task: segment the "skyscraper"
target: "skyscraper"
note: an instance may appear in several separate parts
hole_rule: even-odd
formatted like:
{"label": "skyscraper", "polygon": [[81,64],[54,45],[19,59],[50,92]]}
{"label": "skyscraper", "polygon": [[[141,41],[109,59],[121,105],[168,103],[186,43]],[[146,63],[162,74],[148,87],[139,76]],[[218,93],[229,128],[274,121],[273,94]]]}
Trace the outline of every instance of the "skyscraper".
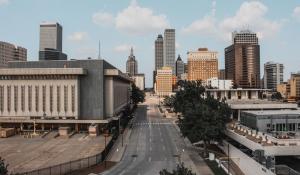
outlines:
{"label": "skyscraper", "polygon": [[218,77],[218,65],[217,52],[213,51],[210,51],[206,48],[199,48],[198,51],[189,52],[188,55],[188,80],[206,80],[211,78]]}
{"label": "skyscraper", "polygon": [[162,35],[158,35],[157,39],[155,41],[155,71],[162,68],[164,64],[164,60],[163,47],[163,39]]}
{"label": "skyscraper", "polygon": [[58,23],[48,22],[44,22],[40,24],[40,41],[39,56],[39,60],[65,60],[67,59],[67,55],[62,52],[62,30],[63,32],[62,26]]}
{"label": "skyscraper", "polygon": [[177,78],[181,78],[180,77],[184,72],[184,63],[181,58],[179,54],[178,57],[176,61],[176,74]]}
{"label": "skyscraper", "polygon": [[243,88],[260,88],[260,48],[256,34],[248,30],[245,31],[235,32],[232,35],[233,44],[226,48],[225,49],[225,78],[233,80],[235,86]]}
{"label": "skyscraper", "polygon": [[10,61],[26,61],[27,59],[27,49],[24,48],[19,46],[15,46],[15,45],[5,42],[0,41],[0,68],[7,67],[7,63]]}
{"label": "skyscraper", "polygon": [[283,71],[284,67],[283,64],[272,62],[268,62],[264,64],[264,88],[275,90],[277,89],[277,85],[283,83]]}
{"label": "skyscraper", "polygon": [[126,63],[126,73],[127,73],[131,76],[133,76],[137,74],[138,74],[138,64],[133,53],[133,48],[131,48],[130,52],[130,56],[129,54],[128,59]]}
{"label": "skyscraper", "polygon": [[164,66],[167,67],[171,67],[172,69],[173,74],[175,74],[175,29],[165,29],[164,34],[163,46],[164,62]]}

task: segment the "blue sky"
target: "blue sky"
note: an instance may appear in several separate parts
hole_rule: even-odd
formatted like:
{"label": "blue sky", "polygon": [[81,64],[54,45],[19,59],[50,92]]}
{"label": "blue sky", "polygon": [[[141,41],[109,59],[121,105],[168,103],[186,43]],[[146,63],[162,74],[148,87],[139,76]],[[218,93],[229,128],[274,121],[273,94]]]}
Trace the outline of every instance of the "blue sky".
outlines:
{"label": "blue sky", "polygon": [[176,28],[176,54],[180,54],[185,62],[187,51],[194,50],[200,47],[205,47],[219,52],[219,68],[224,68],[224,48],[231,44],[230,35],[232,31],[248,28],[259,34],[261,49],[261,68],[266,61],[275,61],[285,64],[285,80],[289,78],[290,72],[300,71],[300,1],[296,0],[282,1],[267,0],[261,1],[221,0],[195,0],[183,1],[165,0],[161,1],[157,0],[61,0],[0,0],[0,40],[9,42],[28,48],[28,60],[37,60],[39,44],[39,24],[43,21],[58,21],[63,27],[63,50],[71,58],[76,59],[97,58],[98,41],[101,40],[101,47],[102,57],[123,71],[125,71],[125,64],[132,45],[139,64],[139,72],[146,74],[146,86],[152,86],[152,71],[154,67],[154,44],[157,34],[163,33],[164,28]]}

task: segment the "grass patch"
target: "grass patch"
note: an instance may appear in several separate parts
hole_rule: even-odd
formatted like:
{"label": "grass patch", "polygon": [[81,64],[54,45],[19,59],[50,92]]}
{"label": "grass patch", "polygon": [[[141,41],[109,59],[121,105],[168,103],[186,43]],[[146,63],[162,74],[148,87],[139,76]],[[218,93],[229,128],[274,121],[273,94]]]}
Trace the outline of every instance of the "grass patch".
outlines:
{"label": "grass patch", "polygon": [[205,161],[210,168],[213,172],[215,175],[227,175],[227,173],[220,167],[218,167],[218,165],[216,161],[212,161],[206,160]]}

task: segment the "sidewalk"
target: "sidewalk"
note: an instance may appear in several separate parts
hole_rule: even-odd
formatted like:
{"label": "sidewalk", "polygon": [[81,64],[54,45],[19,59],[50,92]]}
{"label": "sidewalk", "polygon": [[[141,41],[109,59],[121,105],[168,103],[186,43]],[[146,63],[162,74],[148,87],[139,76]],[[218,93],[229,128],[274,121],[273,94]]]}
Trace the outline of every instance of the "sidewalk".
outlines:
{"label": "sidewalk", "polygon": [[[182,156],[182,160],[188,168],[191,168],[194,173],[195,171],[197,175],[214,175],[214,174],[208,166],[203,159],[198,153],[197,151],[193,151],[194,146],[192,144],[187,138],[184,138],[184,144],[185,144],[187,149],[186,150]],[[181,133],[179,128],[175,122],[173,122],[174,125],[176,129],[179,133]]]}
{"label": "sidewalk", "polygon": [[106,160],[108,161],[115,162],[120,162],[126,149],[129,139],[132,130],[128,128],[126,128],[123,133],[123,148],[122,145],[122,134],[120,134],[117,140],[109,153],[109,154]]}

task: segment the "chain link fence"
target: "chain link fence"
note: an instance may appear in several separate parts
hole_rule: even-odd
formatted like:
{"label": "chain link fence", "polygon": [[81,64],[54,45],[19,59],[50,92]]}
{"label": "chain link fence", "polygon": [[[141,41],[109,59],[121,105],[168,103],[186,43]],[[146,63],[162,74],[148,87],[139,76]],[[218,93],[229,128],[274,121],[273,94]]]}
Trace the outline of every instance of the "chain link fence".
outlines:
{"label": "chain link fence", "polygon": [[114,139],[111,139],[104,150],[100,153],[96,155],[69,162],[53,166],[35,170],[30,172],[18,173],[14,175],[65,175],[72,174],[72,172],[86,168],[88,168],[96,165],[104,161],[109,152],[112,147],[114,143]]}

